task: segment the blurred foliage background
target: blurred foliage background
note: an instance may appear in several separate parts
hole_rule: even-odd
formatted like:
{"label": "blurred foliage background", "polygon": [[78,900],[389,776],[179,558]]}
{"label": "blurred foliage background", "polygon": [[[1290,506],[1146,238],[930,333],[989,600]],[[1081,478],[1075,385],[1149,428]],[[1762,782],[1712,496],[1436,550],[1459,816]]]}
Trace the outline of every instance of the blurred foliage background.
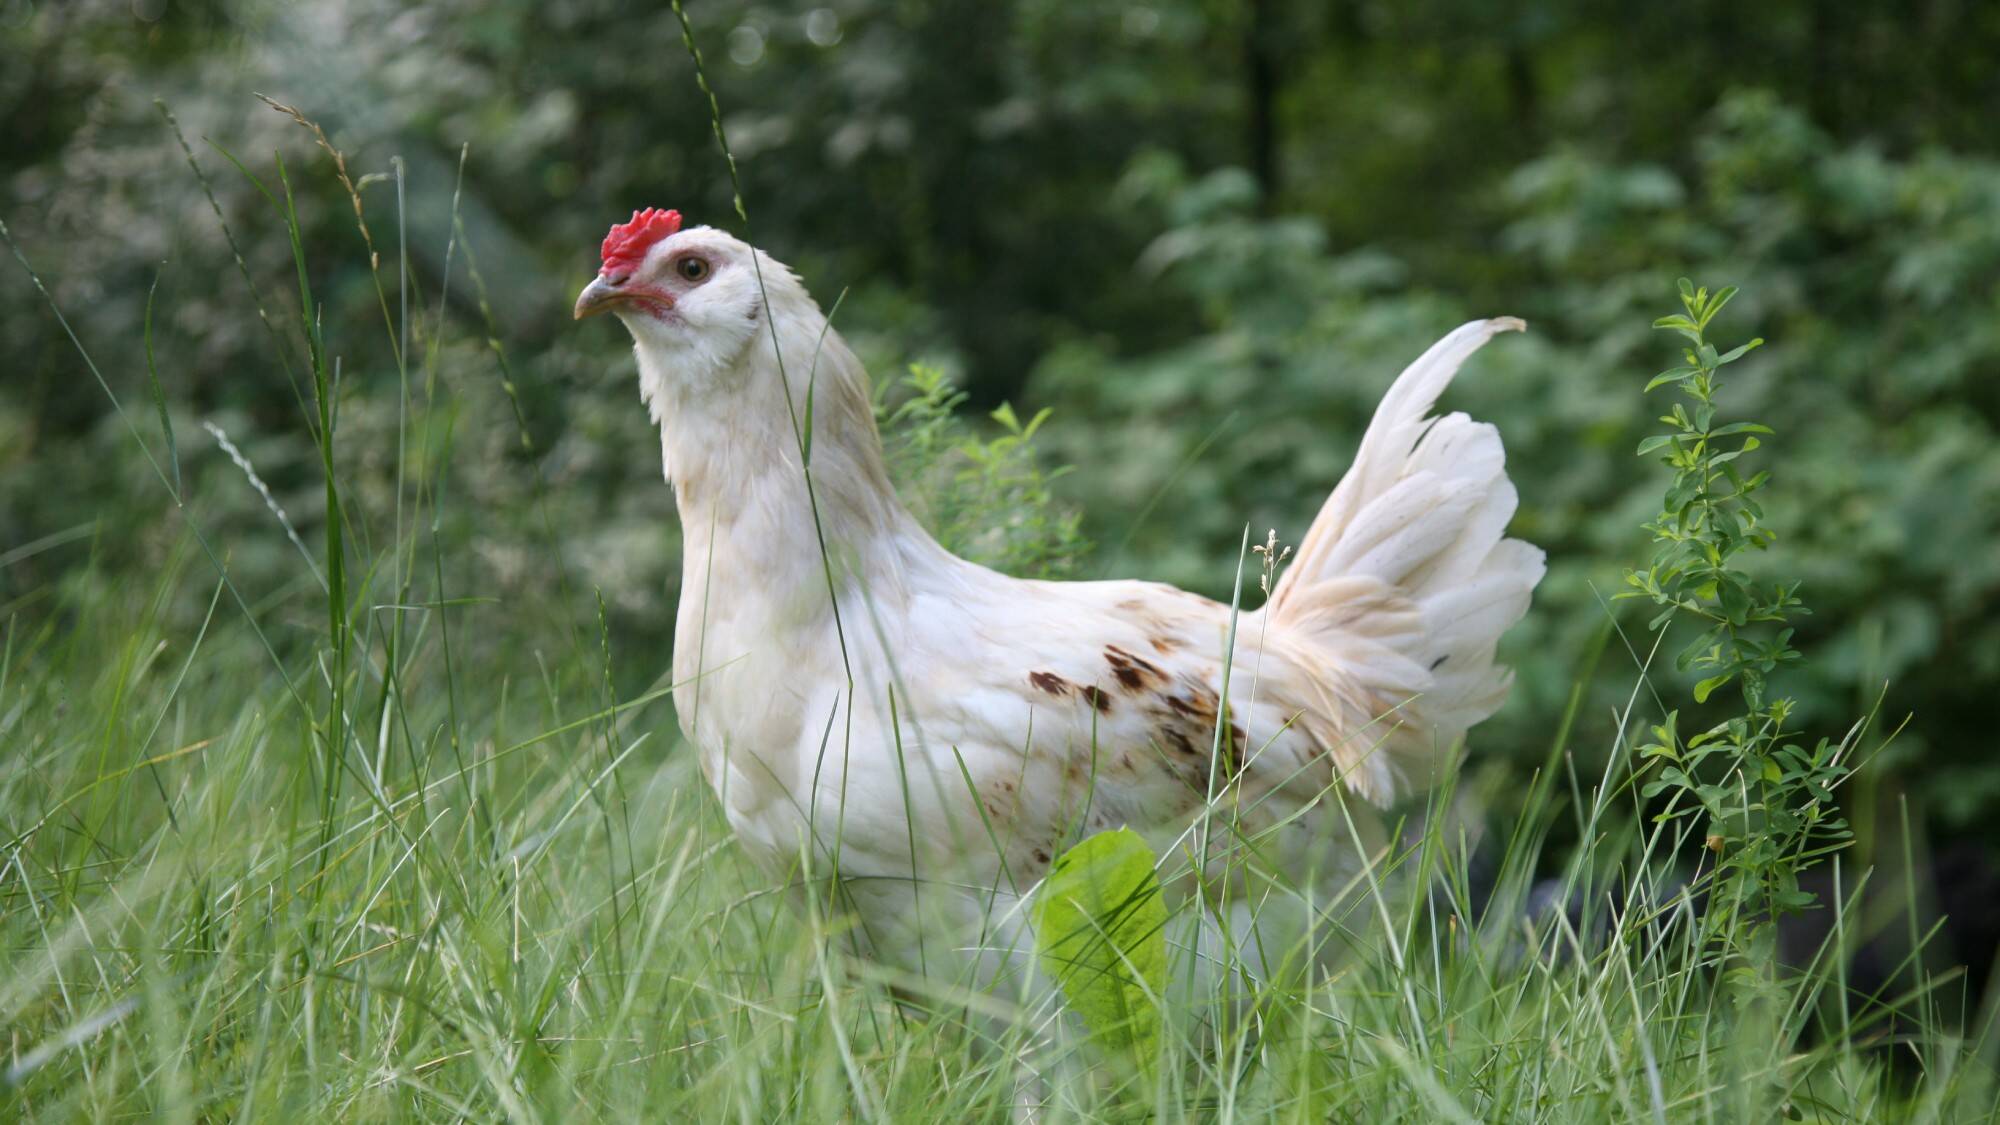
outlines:
{"label": "blurred foliage background", "polygon": [[[737,230],[798,269],[887,386],[920,361],[964,389],[970,410],[1054,408],[1034,440],[1073,470],[1050,485],[1096,546],[1069,573],[1148,575],[1226,597],[1245,524],[1295,541],[1344,466],[1378,396],[1402,365],[1459,320],[1514,313],[1532,326],[1482,353],[1447,403],[1500,425],[1523,501],[1516,532],[1547,547],[1552,567],[1529,620],[1509,639],[1521,689],[1476,739],[1475,762],[1505,778],[1540,762],[1575,684],[1586,683],[1575,747],[1601,755],[1623,700],[1633,664],[1617,638],[1593,658],[1614,616],[1643,653],[1645,612],[1607,600],[1639,559],[1661,477],[1632,451],[1655,411],[1639,391],[1676,353],[1647,323],[1671,308],[1675,277],[1744,287],[1723,331],[1771,341],[1739,368],[1727,410],[1770,423],[1777,571],[1804,576],[1806,666],[1789,677],[1807,728],[1836,736],[1880,698],[1887,725],[1915,716],[1870,773],[1856,819],[1899,797],[1936,836],[1987,843],[2000,798],[1992,706],[2000,659],[2000,6],[1941,0],[1864,8],[1821,0],[1628,6],[1557,0],[1498,6],[1451,0],[833,0],[688,5],[742,173],[751,226],[743,232],[675,17],[665,5],[585,0],[343,0],[305,5],[239,0],[0,1],[0,213],[134,418],[150,424],[145,310],[196,520],[220,548],[278,646],[321,621],[312,575],[207,424],[238,446],[308,543],[325,503],[304,414],[291,259],[280,213],[230,157],[277,193],[284,159],[341,372],[342,457],[364,547],[392,518],[403,389],[356,217],[313,136],[251,96],[266,93],[322,123],[359,183],[391,310],[405,244],[415,324],[412,376],[450,463],[438,529],[454,585],[504,607],[460,641],[525,676],[551,626],[593,628],[601,590],[625,676],[665,668],[678,568],[677,532],[622,331],[567,319],[606,225],[647,204]],[[23,271],[8,262],[0,289],[0,618],[58,620],[76,598],[153,573],[182,533],[172,504]],[[206,597],[166,610],[198,621]]]}

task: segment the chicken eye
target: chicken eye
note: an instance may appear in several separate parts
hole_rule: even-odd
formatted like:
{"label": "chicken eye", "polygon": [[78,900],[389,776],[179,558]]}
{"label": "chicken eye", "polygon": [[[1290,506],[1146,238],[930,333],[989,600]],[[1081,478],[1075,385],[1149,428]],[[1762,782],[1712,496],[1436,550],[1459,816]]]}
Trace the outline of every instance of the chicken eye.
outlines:
{"label": "chicken eye", "polygon": [[676,268],[681,277],[690,282],[700,282],[708,276],[710,269],[709,263],[702,258],[690,256],[679,259],[676,263]]}

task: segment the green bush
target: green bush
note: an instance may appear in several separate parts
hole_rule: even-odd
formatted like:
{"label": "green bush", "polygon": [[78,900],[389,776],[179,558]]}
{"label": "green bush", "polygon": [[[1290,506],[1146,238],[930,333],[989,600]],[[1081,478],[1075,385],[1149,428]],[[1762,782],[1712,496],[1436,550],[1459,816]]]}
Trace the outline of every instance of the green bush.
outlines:
{"label": "green bush", "polygon": [[[2000,342],[2000,162],[1934,153],[1896,160],[1867,145],[1839,145],[1766,93],[1734,94],[1700,124],[1691,170],[1614,163],[1567,149],[1526,164],[1507,181],[1501,202],[1511,214],[1498,248],[1507,296],[1480,305],[1415,284],[1411,266],[1384,248],[1334,249],[1310,220],[1258,218],[1254,188],[1235,172],[1194,176],[1166,155],[1135,162],[1122,190],[1166,227],[1140,260],[1164,288],[1199,304],[1201,331],[1179,346],[1135,355],[1079,335],[1041,363],[1032,397],[1063,407],[1052,448],[1079,471],[1062,482],[1110,571],[1137,572],[1224,595],[1243,523],[1296,537],[1342,470],[1382,389],[1427,342],[1469,317],[1517,313],[1529,321],[1528,337],[1484,352],[1454,388],[1449,404],[1499,425],[1523,502],[1514,532],[1548,549],[1551,569],[1529,617],[1502,648],[1521,671],[1516,701],[1474,736],[1475,754],[1536,745],[1529,734],[1562,704],[1633,554],[1625,530],[1648,517],[1654,485],[1628,455],[1649,420],[1618,374],[1651,354],[1646,309],[1683,273],[1734,278],[1748,295],[1730,310],[1783,340],[1731,386],[1730,410],[1768,421],[1786,441],[1796,508],[1753,571],[1796,575],[1819,613],[1798,623],[1799,643],[1820,655],[1785,679],[1803,723],[1826,726],[1873,707],[1886,684],[1885,716],[1920,716],[1882,762],[1884,787],[1909,791],[1939,821],[1966,829],[1990,814],[2000,793],[1984,719],[1988,687],[2000,673],[2000,447],[1994,429]],[[1165,488],[1175,497],[1167,519],[1150,502]],[[1605,694],[1584,715],[1605,715]]]}

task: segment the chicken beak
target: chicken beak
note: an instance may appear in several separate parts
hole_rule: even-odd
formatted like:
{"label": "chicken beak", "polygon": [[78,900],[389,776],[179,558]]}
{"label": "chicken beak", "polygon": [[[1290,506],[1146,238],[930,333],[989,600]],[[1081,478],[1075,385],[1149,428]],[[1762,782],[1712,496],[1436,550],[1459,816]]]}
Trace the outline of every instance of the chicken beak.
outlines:
{"label": "chicken beak", "polygon": [[577,299],[573,311],[574,319],[580,320],[605,311],[618,299],[624,295],[603,277],[599,276],[591,281],[582,291]]}

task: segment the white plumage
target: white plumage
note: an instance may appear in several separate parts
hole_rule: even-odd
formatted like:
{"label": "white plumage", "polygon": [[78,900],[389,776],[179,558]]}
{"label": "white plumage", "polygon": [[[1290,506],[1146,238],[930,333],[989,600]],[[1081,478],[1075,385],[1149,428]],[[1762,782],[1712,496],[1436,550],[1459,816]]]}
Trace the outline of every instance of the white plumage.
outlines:
{"label": "white plumage", "polygon": [[[1229,874],[1237,923],[1300,925],[1301,908],[1270,909],[1275,896],[1302,902],[1349,878],[1380,830],[1347,792],[1380,806],[1427,786],[1462,734],[1503,702],[1510,674],[1493,662],[1497,638],[1524,613],[1544,566],[1540,550],[1502,535],[1517,503],[1494,427],[1430,410],[1463,361],[1497,332],[1523,327],[1511,318],[1472,322],[1449,334],[1407,369],[1384,398],[1348,473],[1321,510],[1265,607],[1232,620],[1227,606],[1156,583],[1020,581],[950,555],[899,504],[884,468],[864,371],[791,271],[725,233],[698,227],[657,238],[634,269],[610,269],[579,298],[578,315],[613,308],[635,336],[642,395],[660,428],[665,471],[675,487],[687,545],[674,662],[679,719],[745,848],[777,870],[839,876],[839,897],[853,909],[856,945],[889,963],[931,974],[1015,965],[1026,922],[1017,905],[1064,846],[1089,832],[1129,824],[1190,874],[1195,867]],[[1227,812],[1228,828],[1189,834],[1206,810]],[[811,417],[810,487],[798,428]],[[1197,880],[1167,872],[1171,893],[1186,894]]]}

